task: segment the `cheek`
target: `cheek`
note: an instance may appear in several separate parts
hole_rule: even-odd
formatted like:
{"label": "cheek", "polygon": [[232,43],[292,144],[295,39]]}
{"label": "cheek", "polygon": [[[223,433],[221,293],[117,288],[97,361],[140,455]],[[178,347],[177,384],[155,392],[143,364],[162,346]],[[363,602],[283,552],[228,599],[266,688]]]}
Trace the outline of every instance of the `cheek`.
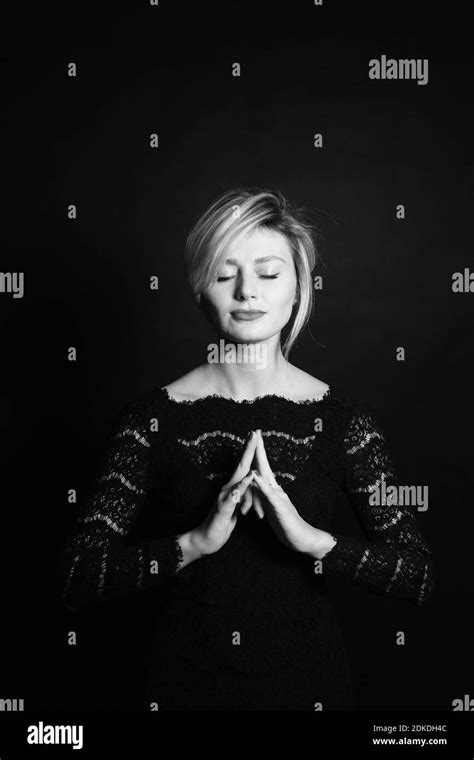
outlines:
{"label": "cheek", "polygon": [[218,292],[215,290],[206,292],[203,296],[205,303],[205,308],[204,310],[207,317],[214,325],[218,325],[223,321],[227,307],[228,300],[222,290]]}
{"label": "cheek", "polygon": [[274,295],[275,302],[279,304],[280,306],[284,306],[288,304],[291,309],[296,293],[296,280],[290,280],[292,281],[282,282],[281,284],[275,292]]}
{"label": "cheek", "polygon": [[222,307],[222,294],[215,288],[210,288],[209,290],[205,291],[204,296],[209,309],[214,312],[218,312]]}

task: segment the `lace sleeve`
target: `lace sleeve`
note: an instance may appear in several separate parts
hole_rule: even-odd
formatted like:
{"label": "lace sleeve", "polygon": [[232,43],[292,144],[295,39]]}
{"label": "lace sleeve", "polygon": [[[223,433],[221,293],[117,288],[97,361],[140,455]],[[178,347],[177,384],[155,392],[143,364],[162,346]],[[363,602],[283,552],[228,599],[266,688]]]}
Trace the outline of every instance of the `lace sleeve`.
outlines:
{"label": "lace sleeve", "polygon": [[158,586],[168,577],[177,573],[182,557],[181,548],[175,535],[127,546],[126,539],[151,486],[153,471],[150,437],[159,433],[150,433],[150,421],[138,403],[132,402],[123,408],[112,427],[107,445],[98,468],[96,480],[79,512],[74,529],[63,545],[60,557],[60,570],[63,601],[69,609],[76,610],[86,605]]}
{"label": "lace sleeve", "polygon": [[401,490],[386,492],[390,485],[398,487],[399,483],[393,461],[387,448],[385,435],[369,410],[365,410],[353,415],[344,437],[347,495],[361,523],[368,542],[330,532],[336,543],[322,558],[324,572],[330,575],[345,575],[376,593],[407,598],[423,605],[432,595],[434,590],[434,564],[431,551],[420,529],[416,516],[416,506],[403,504],[403,499],[396,495]]}

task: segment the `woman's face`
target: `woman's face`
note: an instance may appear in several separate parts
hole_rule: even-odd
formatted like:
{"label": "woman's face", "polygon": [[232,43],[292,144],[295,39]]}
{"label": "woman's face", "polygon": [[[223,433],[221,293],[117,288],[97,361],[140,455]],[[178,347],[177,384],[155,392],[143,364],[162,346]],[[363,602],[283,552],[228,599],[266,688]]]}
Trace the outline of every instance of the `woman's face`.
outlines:
{"label": "woman's face", "polygon": [[220,334],[238,342],[258,342],[279,334],[290,318],[296,294],[297,279],[293,256],[286,238],[279,232],[261,228],[232,243],[222,255],[218,263],[216,278],[204,294],[206,312]]}

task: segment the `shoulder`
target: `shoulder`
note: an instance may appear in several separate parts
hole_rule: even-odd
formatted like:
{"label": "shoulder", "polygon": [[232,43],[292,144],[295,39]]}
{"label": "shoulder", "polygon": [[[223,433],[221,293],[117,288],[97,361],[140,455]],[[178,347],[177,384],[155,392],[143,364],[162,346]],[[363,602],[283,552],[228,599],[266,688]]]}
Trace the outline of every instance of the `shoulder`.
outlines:
{"label": "shoulder", "polygon": [[330,388],[329,384],[294,366],[294,379],[293,392],[298,398],[305,399],[316,399],[325,396],[328,392]]}
{"label": "shoulder", "polygon": [[387,426],[385,420],[385,414],[368,400],[359,398],[347,392],[338,391],[333,398],[333,404],[339,408],[342,422],[344,440],[347,446],[361,448],[366,447],[371,441],[387,442]]}
{"label": "shoulder", "polygon": [[324,399],[331,412],[336,413],[343,421],[346,417],[349,419],[363,409],[363,404],[356,398],[344,387],[338,383],[334,384],[313,376],[305,371],[295,367],[294,380],[294,396],[303,399]]}
{"label": "shoulder", "polygon": [[152,420],[158,418],[164,414],[166,409],[165,396],[159,386],[149,386],[143,390],[132,394],[127,397],[123,398],[121,402],[115,405],[111,415],[112,421],[112,431],[123,428],[140,429],[149,431],[150,425]]}
{"label": "shoulder", "polygon": [[169,396],[179,401],[184,400],[195,400],[211,392],[210,384],[207,378],[206,369],[206,365],[202,365],[193,369],[184,375],[162,387],[162,390],[165,390]]}
{"label": "shoulder", "polygon": [[367,397],[356,394],[347,385],[339,383],[333,384],[329,382],[329,390],[325,398],[326,408],[337,422],[343,433],[350,436],[362,436],[375,429],[380,429],[379,423],[381,415],[379,411]]}

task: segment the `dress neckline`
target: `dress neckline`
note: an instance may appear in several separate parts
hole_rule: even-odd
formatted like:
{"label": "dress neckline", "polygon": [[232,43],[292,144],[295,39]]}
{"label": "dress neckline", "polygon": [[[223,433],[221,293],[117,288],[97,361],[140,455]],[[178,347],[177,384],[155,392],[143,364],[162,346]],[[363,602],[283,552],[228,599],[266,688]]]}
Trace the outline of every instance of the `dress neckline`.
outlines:
{"label": "dress neckline", "polygon": [[238,400],[217,394],[211,394],[194,399],[189,399],[177,400],[170,395],[168,390],[163,386],[158,389],[169,402],[179,405],[196,405],[210,401],[220,401],[236,405],[251,405],[262,402],[273,402],[278,403],[282,402],[299,406],[308,406],[326,401],[329,397],[333,395],[334,387],[328,383],[328,387],[320,398],[297,400],[291,399],[275,394],[267,394],[258,396],[253,399],[246,399]]}

